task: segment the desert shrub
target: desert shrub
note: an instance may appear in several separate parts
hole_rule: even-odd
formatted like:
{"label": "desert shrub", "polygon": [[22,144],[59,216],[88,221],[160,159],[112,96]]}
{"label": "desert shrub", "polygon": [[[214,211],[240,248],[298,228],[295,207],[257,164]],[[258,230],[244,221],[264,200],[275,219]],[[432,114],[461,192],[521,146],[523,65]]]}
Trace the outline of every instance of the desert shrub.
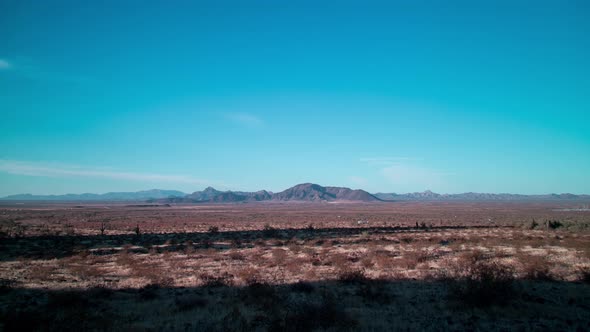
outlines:
{"label": "desert shrub", "polygon": [[228,256],[233,260],[245,260],[245,258],[244,254],[238,251],[231,251]]}
{"label": "desert shrub", "polygon": [[374,260],[370,257],[363,257],[365,258],[361,259],[361,265],[365,268],[370,268],[374,266],[376,264],[372,261]]}
{"label": "desert shrub", "polygon": [[272,251],[272,255],[275,265],[283,265],[287,257],[287,253],[285,250],[281,249],[273,249]]}
{"label": "desert shrub", "polygon": [[12,220],[7,221],[0,221],[0,238],[9,238],[11,237],[16,238],[20,238],[24,236],[28,227]]}
{"label": "desert shrub", "polygon": [[200,277],[204,287],[215,287],[232,286],[233,284],[233,275],[232,275],[227,272],[225,272],[219,275],[202,274]]}
{"label": "desert shrub", "polygon": [[212,234],[216,234],[219,233],[219,227],[217,226],[211,226],[208,228],[208,232]]}
{"label": "desert shrub", "polygon": [[273,298],[278,295],[275,288],[269,284],[265,282],[260,281],[248,285],[244,290],[247,296],[251,297],[252,299],[256,299],[262,301]]}
{"label": "desert shrub", "polygon": [[450,294],[452,298],[456,299],[466,305],[483,307],[495,304],[502,304],[509,300],[513,295],[514,271],[512,267],[498,263],[498,262],[482,260],[472,261],[467,260],[461,265],[456,265],[448,276]]}
{"label": "desert shrub", "polygon": [[414,241],[415,240],[411,237],[409,237],[405,236],[401,238],[400,241],[404,243],[408,244]]}
{"label": "desert shrub", "polygon": [[194,294],[185,295],[177,298],[175,300],[176,309],[179,311],[186,311],[191,310],[195,308],[200,308],[204,307],[208,304],[208,300],[198,295]]}
{"label": "desert shrub", "polygon": [[529,229],[534,229],[539,226],[539,225],[534,218],[533,218],[529,226]]}
{"label": "desert shrub", "polygon": [[554,230],[563,226],[563,223],[557,220],[551,220],[547,221],[547,227],[550,229]]}
{"label": "desert shrub", "polygon": [[370,282],[364,283],[358,288],[357,295],[361,296],[365,301],[370,302],[374,302],[380,305],[387,305],[391,303],[393,298],[389,293],[386,286],[386,282],[381,280],[373,280]]}
{"label": "desert shrub", "polygon": [[294,306],[287,311],[283,321],[274,321],[269,330],[296,331],[309,331],[321,329],[326,330],[332,329],[335,330],[350,330],[358,327],[358,322],[349,315],[343,308],[341,304],[337,303],[333,296],[323,296],[320,302],[307,301]]}
{"label": "desert shrub", "polygon": [[530,280],[553,281],[557,278],[552,274],[550,267],[550,263],[544,258],[539,256],[529,256],[525,258],[524,267],[524,278]]}
{"label": "desert shrub", "polygon": [[29,278],[39,280],[49,280],[52,276],[55,271],[55,267],[54,266],[44,265],[34,265],[29,271]]}
{"label": "desert shrub", "polygon": [[184,253],[187,255],[193,254],[195,251],[192,241],[185,241],[183,248],[184,248]]}
{"label": "desert shrub", "polygon": [[367,281],[369,279],[366,277],[365,270],[363,269],[349,269],[347,270],[341,271],[338,276],[338,281],[346,283],[362,283]]}
{"label": "desert shrub", "polygon": [[0,278],[0,295],[4,294],[10,291],[15,286],[17,282],[14,280]]}
{"label": "desert shrub", "polygon": [[232,310],[223,318],[221,325],[223,331],[248,331],[248,323],[246,318],[239,308],[235,305]]}
{"label": "desert shrub", "polygon": [[300,282],[295,283],[290,286],[290,289],[295,292],[308,293],[312,293],[315,289],[315,288],[312,283],[302,281],[298,281]]}
{"label": "desert shrub", "polygon": [[155,273],[149,276],[149,277],[152,283],[160,286],[161,287],[172,287],[174,284],[174,279],[171,277],[164,275],[160,273]]}
{"label": "desert shrub", "polygon": [[257,270],[251,267],[248,267],[243,269],[238,272],[238,277],[241,279],[248,285],[260,283],[262,282],[262,279],[259,274]]}
{"label": "desert shrub", "polygon": [[80,292],[72,291],[58,291],[60,292],[49,293],[48,297],[47,304],[50,307],[64,308],[71,307],[82,307],[88,305],[90,301],[86,296]]}
{"label": "desert shrub", "polygon": [[46,314],[40,310],[36,310],[32,308],[10,308],[5,312],[0,315],[0,320],[2,323],[2,329],[5,331],[40,331],[49,322]]}
{"label": "desert shrub", "polygon": [[590,284],[590,267],[580,267],[578,270],[578,279],[582,282],[588,284]]}
{"label": "desert shrub", "polygon": [[234,248],[241,248],[242,244],[243,244],[242,240],[238,237],[234,237],[231,242],[231,246]]}
{"label": "desert shrub", "polygon": [[262,232],[264,237],[276,237],[278,234],[278,230],[273,227],[269,224],[265,224]]}
{"label": "desert shrub", "polygon": [[151,300],[156,299],[159,295],[159,291],[161,288],[161,286],[157,284],[149,284],[139,289],[139,295],[140,299],[145,300]]}
{"label": "desert shrub", "polygon": [[96,299],[105,299],[113,297],[111,296],[116,292],[111,288],[107,287],[103,285],[99,285],[88,289],[87,293],[89,298]]}

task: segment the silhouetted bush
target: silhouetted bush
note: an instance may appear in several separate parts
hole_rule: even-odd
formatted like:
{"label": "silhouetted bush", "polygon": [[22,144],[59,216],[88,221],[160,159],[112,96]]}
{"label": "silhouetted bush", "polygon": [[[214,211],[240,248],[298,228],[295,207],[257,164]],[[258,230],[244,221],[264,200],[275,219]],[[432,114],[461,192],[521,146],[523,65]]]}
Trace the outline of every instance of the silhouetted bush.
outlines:
{"label": "silhouetted bush", "polygon": [[361,269],[357,270],[346,270],[341,272],[338,277],[338,281],[346,283],[362,283],[367,281],[368,280],[365,274],[365,273],[364,269]]}
{"label": "silhouetted bush", "polygon": [[277,229],[274,228],[268,224],[265,224],[263,230],[263,236],[266,237],[275,237],[279,234],[278,233]]}
{"label": "silhouetted bush", "polygon": [[551,220],[547,222],[548,229],[549,228],[554,230],[563,226],[563,225],[560,221],[556,220]]}
{"label": "silhouetted bush", "polygon": [[455,276],[455,280],[450,279],[450,295],[456,299],[467,305],[482,307],[494,304],[502,304],[510,300],[514,295],[513,289],[514,275],[514,271],[512,267],[495,262],[480,261],[476,261],[468,265],[463,267],[463,273],[459,273]]}
{"label": "silhouetted bush", "polygon": [[337,303],[333,297],[325,295],[319,303],[312,302],[300,303],[287,312],[283,322],[277,322],[276,320],[269,330],[296,331],[310,331],[319,329],[326,330],[330,329],[339,330],[350,330],[356,328],[359,323],[343,310],[342,305]]}
{"label": "silhouetted bush", "polygon": [[229,286],[233,285],[233,275],[230,274],[226,272],[225,273],[218,275],[202,274],[199,278],[203,281],[203,285],[206,287],[218,287]]}
{"label": "silhouetted bush", "polygon": [[186,311],[191,310],[195,308],[200,308],[204,307],[208,304],[208,300],[200,296],[193,294],[182,296],[175,299],[175,303],[178,311]]}

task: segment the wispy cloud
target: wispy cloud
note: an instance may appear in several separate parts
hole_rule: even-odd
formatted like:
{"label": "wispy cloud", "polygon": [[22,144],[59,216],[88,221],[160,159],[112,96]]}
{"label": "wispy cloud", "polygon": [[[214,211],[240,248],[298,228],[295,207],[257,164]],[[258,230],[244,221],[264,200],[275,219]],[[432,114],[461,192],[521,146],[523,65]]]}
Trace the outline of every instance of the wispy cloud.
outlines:
{"label": "wispy cloud", "polygon": [[350,176],[349,179],[349,181],[353,184],[357,186],[366,186],[368,182],[365,178],[357,176]]}
{"label": "wispy cloud", "polygon": [[403,162],[415,161],[419,160],[419,158],[407,157],[372,157],[368,158],[360,158],[360,162],[366,163],[373,166],[380,166],[396,164]]}
{"label": "wispy cloud", "polygon": [[9,61],[5,59],[0,59],[0,70],[10,70],[11,74],[31,80],[43,82],[54,82],[70,84],[83,84],[97,81],[95,80],[84,76],[51,69],[40,65],[28,58],[19,58],[14,61]]}
{"label": "wispy cloud", "polygon": [[260,118],[252,114],[248,113],[244,113],[240,112],[241,113],[230,113],[226,114],[226,118],[235,123],[245,126],[253,128],[260,127],[264,125],[264,121]]}
{"label": "wispy cloud", "polygon": [[134,181],[186,184],[207,185],[211,184],[209,181],[184,175],[155,174],[149,173],[126,172],[110,170],[102,168],[88,168],[77,166],[52,163],[43,163],[23,161],[7,160],[0,159],[0,172],[18,175],[22,175],[44,177],[76,177],[99,178]]}
{"label": "wispy cloud", "polygon": [[433,189],[440,188],[445,182],[445,176],[450,174],[414,164],[399,163],[382,168],[380,172],[387,181],[401,190],[410,191]]}
{"label": "wispy cloud", "polygon": [[393,186],[393,191],[397,192],[420,191],[428,189],[443,189],[447,184],[447,179],[452,173],[441,171],[424,165],[422,158],[408,157],[373,157],[371,158],[361,158],[360,161],[368,165],[377,169],[380,176],[384,178],[386,182]]}
{"label": "wispy cloud", "polygon": [[4,70],[11,69],[12,67],[11,63],[4,59],[0,59],[0,70]]}

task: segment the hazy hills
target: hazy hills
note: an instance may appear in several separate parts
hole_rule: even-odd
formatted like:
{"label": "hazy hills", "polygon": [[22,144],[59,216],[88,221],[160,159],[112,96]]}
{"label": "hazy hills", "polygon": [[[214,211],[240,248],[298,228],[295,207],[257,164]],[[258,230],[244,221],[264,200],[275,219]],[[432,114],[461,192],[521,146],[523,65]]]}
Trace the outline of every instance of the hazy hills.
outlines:
{"label": "hazy hills", "polygon": [[534,195],[475,193],[471,192],[459,194],[440,194],[429,191],[401,194],[391,193],[383,193],[371,194],[363,190],[355,190],[343,187],[325,187],[317,184],[303,183],[292,187],[278,193],[274,193],[264,190],[253,192],[231,191],[220,191],[210,187],[203,190],[187,194],[180,191],[155,189],[135,192],[113,192],[102,194],[94,194],[90,193],[80,194],[52,195],[33,195],[29,194],[13,195],[2,198],[0,200],[28,201],[145,201],[163,203],[218,203],[259,202],[263,201],[274,202],[358,202],[401,201],[502,201],[565,200],[590,199],[590,195],[558,194]]}
{"label": "hazy hills", "polygon": [[53,195],[40,195],[22,194],[3,197],[2,200],[11,200],[24,201],[28,200],[51,201],[138,201],[150,199],[156,199],[165,198],[173,196],[182,196],[187,195],[181,191],[171,190],[167,190],[154,189],[150,190],[133,192],[111,192],[103,194],[95,194],[91,193],[77,194]]}
{"label": "hazy hills", "polygon": [[376,193],[375,196],[384,201],[515,201],[538,200],[557,200],[590,199],[590,195],[578,195],[566,193],[560,194],[529,195],[502,193],[498,194],[488,193],[476,193],[472,192],[457,194],[440,194],[429,191],[426,191],[420,192],[401,194],[391,193]]}

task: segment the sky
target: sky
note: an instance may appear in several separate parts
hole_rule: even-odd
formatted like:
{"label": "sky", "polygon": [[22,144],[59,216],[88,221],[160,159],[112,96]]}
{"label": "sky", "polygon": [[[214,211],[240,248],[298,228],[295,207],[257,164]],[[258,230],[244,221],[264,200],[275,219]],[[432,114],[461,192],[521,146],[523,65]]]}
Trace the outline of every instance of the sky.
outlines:
{"label": "sky", "polygon": [[442,193],[480,192],[536,194],[549,193],[590,193],[590,2],[586,1],[206,1],[48,1],[0,0],[0,196],[23,193],[46,194],[173,189],[191,192],[210,186],[225,190],[281,190],[303,182],[400,193],[430,190]]}

